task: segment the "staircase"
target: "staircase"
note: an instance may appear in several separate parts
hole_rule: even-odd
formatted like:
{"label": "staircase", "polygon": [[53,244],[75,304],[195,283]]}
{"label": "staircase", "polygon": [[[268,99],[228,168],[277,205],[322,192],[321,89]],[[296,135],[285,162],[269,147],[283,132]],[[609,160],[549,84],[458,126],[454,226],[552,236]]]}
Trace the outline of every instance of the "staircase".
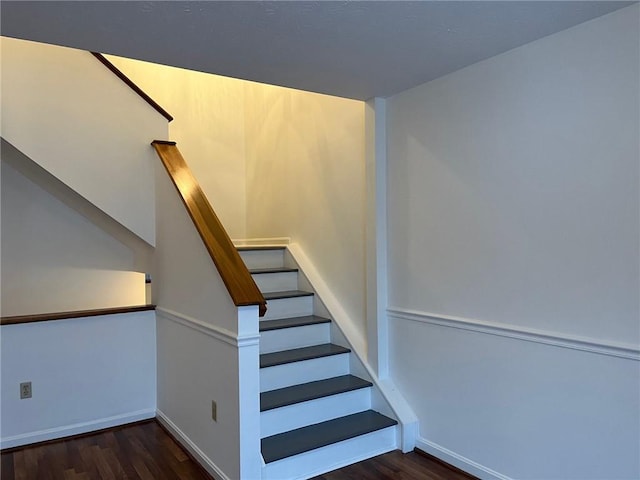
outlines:
{"label": "staircase", "polygon": [[397,421],[371,409],[373,384],[369,381],[350,374],[353,354],[349,348],[331,343],[331,320],[314,315],[314,292],[299,290],[299,273],[283,247],[238,247],[240,254],[268,303],[267,314],[260,320],[260,374],[261,450],[264,463],[262,479],[305,479],[397,448]]}

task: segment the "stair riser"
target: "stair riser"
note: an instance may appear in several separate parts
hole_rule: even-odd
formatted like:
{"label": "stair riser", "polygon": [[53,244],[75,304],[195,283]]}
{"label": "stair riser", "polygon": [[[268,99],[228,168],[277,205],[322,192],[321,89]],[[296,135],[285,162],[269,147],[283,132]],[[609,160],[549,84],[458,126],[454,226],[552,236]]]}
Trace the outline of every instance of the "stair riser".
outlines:
{"label": "stair riser", "polygon": [[374,432],[330,445],[298,455],[267,464],[263,467],[262,480],[305,479],[328,472],[359,461],[397,449],[397,425]]}
{"label": "stair riser", "polygon": [[349,354],[341,354],[269,367],[260,369],[260,392],[273,390],[299,384],[349,374]]}
{"label": "stair riser", "polygon": [[271,268],[284,267],[284,250],[250,250],[246,251],[238,251],[248,269]]}
{"label": "stair riser", "polygon": [[329,343],[330,337],[330,323],[319,324],[267,331],[260,334],[260,353],[268,353],[299,348],[326,343]]}
{"label": "stair riser", "polygon": [[287,318],[312,315],[313,311],[313,296],[306,296],[304,297],[299,297],[269,300],[267,302],[267,314],[260,320],[269,320],[281,318]]}
{"label": "stair riser", "polygon": [[266,437],[287,431],[367,410],[371,407],[370,387],[334,395],[266,411],[261,413],[261,437]]}
{"label": "stair riser", "polygon": [[257,274],[253,274],[253,279],[261,292],[272,292],[281,291],[298,290],[298,277],[297,272],[277,272],[279,273]]}

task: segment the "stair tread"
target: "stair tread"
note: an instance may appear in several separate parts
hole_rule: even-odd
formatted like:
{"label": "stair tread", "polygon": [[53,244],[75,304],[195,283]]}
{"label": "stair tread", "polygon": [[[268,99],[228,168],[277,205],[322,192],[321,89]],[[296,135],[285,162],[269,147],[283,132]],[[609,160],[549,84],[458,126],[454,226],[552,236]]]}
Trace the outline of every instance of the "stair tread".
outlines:
{"label": "stair tread", "polygon": [[338,418],[261,439],[261,450],[265,463],[269,463],[312,450],[356,437],[392,426],[397,425],[397,421],[372,410],[362,412]]}
{"label": "stair tread", "polygon": [[270,268],[258,268],[249,270],[251,274],[261,274],[280,273],[299,272],[298,268],[282,267],[272,267]]}
{"label": "stair tread", "polygon": [[266,301],[271,300],[287,298],[301,297],[306,296],[310,296],[314,295],[313,292],[304,291],[300,290],[289,290],[287,291],[265,292],[262,293]]}
{"label": "stair tread", "polygon": [[346,353],[351,351],[347,348],[329,343],[294,349],[264,354],[260,354],[260,368],[268,367],[290,363]]}
{"label": "stair tread", "polygon": [[296,327],[327,323],[331,323],[330,319],[313,315],[308,316],[296,317],[261,321],[259,321],[259,328],[260,332]]}
{"label": "stair tread", "polygon": [[338,394],[373,386],[371,382],[352,375],[344,375],[342,376],[292,386],[261,393],[260,398],[260,407],[261,411],[265,411],[281,407]]}
{"label": "stair tread", "polygon": [[238,246],[235,248],[239,251],[253,251],[274,250],[283,250],[287,247],[281,246]]}

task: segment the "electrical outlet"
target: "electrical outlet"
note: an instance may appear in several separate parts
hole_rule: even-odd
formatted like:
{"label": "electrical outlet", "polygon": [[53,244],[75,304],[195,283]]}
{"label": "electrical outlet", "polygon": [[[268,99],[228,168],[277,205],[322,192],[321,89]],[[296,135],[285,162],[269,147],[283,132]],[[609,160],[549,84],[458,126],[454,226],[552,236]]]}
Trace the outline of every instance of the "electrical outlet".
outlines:
{"label": "electrical outlet", "polygon": [[217,406],[216,402],[212,400],[212,404],[211,411],[212,420],[217,422]]}
{"label": "electrical outlet", "polygon": [[32,383],[30,382],[22,382],[24,383],[20,383],[20,399],[27,399],[32,397]]}

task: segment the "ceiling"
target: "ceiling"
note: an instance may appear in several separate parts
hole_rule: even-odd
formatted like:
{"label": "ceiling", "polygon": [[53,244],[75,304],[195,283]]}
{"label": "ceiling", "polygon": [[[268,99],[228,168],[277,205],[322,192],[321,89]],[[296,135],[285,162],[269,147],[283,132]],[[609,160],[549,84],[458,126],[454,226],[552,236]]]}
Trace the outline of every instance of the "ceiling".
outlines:
{"label": "ceiling", "polygon": [[362,100],[377,96],[386,97],[537,39],[629,5],[636,2],[598,1],[413,1],[263,1],[202,1],[4,1],[0,3],[0,26],[2,35],[74,47],[239,78]]}

